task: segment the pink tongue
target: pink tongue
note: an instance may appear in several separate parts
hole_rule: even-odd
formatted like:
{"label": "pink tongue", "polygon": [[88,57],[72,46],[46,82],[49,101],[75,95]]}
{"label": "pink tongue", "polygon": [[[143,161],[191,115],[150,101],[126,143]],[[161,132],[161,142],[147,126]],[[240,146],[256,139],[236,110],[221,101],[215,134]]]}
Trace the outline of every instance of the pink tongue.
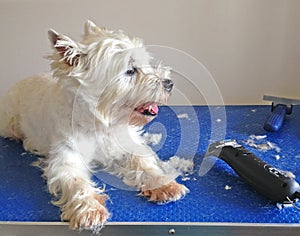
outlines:
{"label": "pink tongue", "polygon": [[158,104],[152,104],[150,105],[149,105],[148,109],[151,113],[156,114],[158,114],[159,109],[157,105]]}

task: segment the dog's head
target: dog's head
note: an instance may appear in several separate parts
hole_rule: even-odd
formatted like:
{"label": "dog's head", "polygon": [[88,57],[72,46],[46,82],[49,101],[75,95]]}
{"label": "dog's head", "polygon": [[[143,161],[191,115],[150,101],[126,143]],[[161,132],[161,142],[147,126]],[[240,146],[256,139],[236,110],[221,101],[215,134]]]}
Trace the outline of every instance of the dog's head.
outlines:
{"label": "dog's head", "polygon": [[107,125],[118,122],[125,119],[132,125],[143,125],[153,119],[158,113],[158,105],[165,103],[173,88],[173,83],[170,77],[170,68],[159,65],[155,66],[151,65],[152,58],[146,50],[142,42],[139,38],[132,38],[128,36],[121,31],[111,31],[104,28],[99,28],[92,21],[87,21],[85,25],[85,33],[81,42],[75,42],[65,35],[59,34],[53,30],[49,30],[49,38],[55,50],[53,54],[48,57],[53,61],[51,65],[54,75],[62,85],[75,90],[90,103],[97,103],[97,116]]}

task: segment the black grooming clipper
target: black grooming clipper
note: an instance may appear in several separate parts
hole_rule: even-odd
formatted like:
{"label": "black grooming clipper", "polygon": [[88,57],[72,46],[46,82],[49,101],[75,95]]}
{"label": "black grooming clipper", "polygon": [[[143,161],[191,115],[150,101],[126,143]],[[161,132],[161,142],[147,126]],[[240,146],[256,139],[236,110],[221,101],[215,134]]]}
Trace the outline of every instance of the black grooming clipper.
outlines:
{"label": "black grooming clipper", "polygon": [[242,146],[238,144],[235,140],[229,140],[227,141],[221,141],[210,144],[202,163],[200,167],[199,175],[202,176],[206,174],[212,167],[214,163],[209,157],[217,157],[223,160],[243,179],[253,187],[257,191],[276,203],[280,203],[284,204],[289,203],[293,203],[300,198],[300,187],[294,176],[291,172],[280,170],[270,165],[259,158]]}

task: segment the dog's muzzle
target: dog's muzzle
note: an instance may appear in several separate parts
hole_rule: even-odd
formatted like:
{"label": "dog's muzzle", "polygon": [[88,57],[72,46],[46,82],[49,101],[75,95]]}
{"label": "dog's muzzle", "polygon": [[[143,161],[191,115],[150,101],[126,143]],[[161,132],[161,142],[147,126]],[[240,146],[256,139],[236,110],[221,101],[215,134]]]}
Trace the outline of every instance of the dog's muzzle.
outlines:
{"label": "dog's muzzle", "polygon": [[174,82],[172,80],[168,79],[163,79],[162,82],[163,87],[164,87],[167,92],[171,92],[173,88],[174,84]]}

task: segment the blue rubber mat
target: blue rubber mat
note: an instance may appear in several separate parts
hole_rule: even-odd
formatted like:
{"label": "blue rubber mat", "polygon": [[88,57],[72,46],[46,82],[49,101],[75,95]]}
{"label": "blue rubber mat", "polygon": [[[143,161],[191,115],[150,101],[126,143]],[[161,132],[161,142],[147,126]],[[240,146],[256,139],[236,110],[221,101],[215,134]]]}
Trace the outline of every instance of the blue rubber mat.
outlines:
{"label": "blue rubber mat", "polygon": [[[164,205],[156,205],[139,196],[133,191],[119,189],[114,186],[106,185],[106,193],[111,197],[106,206],[112,215],[110,221],[116,222],[219,222],[274,223],[300,223],[300,212],[292,207],[280,209],[273,203],[256,192],[239,178],[228,165],[219,159],[212,169],[203,177],[199,177],[198,173],[200,164],[210,141],[215,141],[219,139],[235,139],[265,161],[280,169],[292,171],[297,177],[298,182],[300,182],[300,106],[295,106],[292,114],[288,116],[281,130],[275,133],[266,133],[262,127],[265,120],[270,111],[270,106],[228,106],[224,107],[188,106],[176,106],[172,107],[160,107],[159,116],[146,127],[145,132],[162,135],[160,142],[151,145],[161,158],[166,160],[171,156],[176,155],[188,158],[193,158],[195,165],[193,174],[179,177],[178,181],[184,184],[190,189],[190,193],[182,200]],[[51,204],[52,197],[47,193],[46,184],[40,176],[42,172],[30,164],[38,158],[24,151],[21,143],[11,140],[0,138],[0,221],[60,221],[60,210]],[[249,146],[251,140],[257,142],[273,143],[271,150],[264,150]],[[251,135],[267,135],[261,140],[254,140]],[[95,177],[101,187],[101,181]],[[244,143],[248,140],[248,144]]]}

